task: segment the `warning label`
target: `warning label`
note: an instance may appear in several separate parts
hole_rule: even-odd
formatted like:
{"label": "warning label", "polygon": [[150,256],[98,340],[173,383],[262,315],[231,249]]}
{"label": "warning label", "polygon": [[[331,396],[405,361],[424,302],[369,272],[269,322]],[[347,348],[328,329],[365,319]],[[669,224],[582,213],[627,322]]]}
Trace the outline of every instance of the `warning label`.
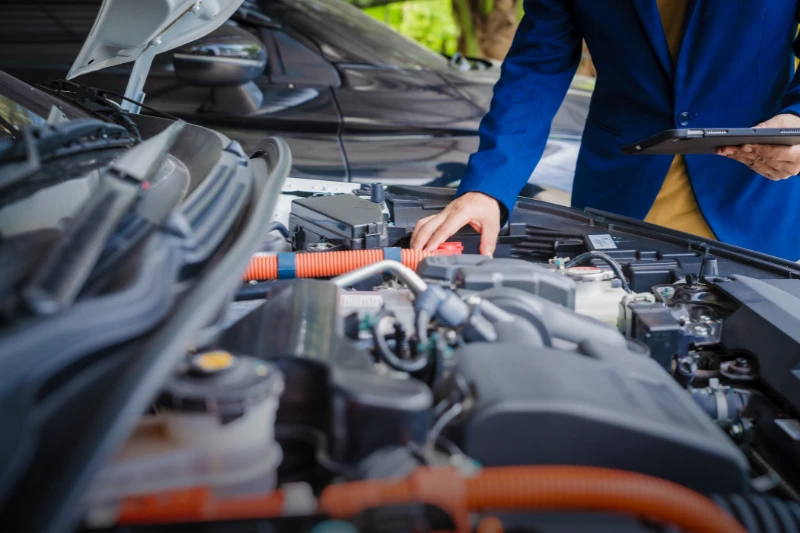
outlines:
{"label": "warning label", "polygon": [[604,234],[600,235],[588,235],[593,247],[598,250],[605,249],[615,249],[617,248],[616,244],[610,234]]}

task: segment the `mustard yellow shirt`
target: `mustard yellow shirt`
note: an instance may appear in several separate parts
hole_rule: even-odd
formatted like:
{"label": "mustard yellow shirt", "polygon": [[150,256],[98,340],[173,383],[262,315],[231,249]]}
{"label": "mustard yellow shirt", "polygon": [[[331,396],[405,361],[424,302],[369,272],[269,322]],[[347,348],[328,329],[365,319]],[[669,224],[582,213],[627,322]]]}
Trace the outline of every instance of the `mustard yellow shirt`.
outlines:
{"label": "mustard yellow shirt", "polygon": [[[673,161],[660,191],[644,221],[673,229],[712,239],[717,239],[700,210],[690,181],[684,157],[676,156]],[[657,0],[659,10],[670,51],[674,62],[677,60],[683,38],[688,0]]]}

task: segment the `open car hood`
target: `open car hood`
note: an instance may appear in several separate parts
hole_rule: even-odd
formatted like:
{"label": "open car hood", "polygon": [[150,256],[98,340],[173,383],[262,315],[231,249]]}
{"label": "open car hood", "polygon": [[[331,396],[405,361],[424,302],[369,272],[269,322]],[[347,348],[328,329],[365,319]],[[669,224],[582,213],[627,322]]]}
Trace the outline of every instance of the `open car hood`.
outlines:
{"label": "open car hood", "polygon": [[77,58],[67,75],[69,79],[107,67],[134,61],[151,45],[157,47],[157,53],[170,50],[197,39],[219,27],[237,10],[244,0],[104,0],[92,29]]}

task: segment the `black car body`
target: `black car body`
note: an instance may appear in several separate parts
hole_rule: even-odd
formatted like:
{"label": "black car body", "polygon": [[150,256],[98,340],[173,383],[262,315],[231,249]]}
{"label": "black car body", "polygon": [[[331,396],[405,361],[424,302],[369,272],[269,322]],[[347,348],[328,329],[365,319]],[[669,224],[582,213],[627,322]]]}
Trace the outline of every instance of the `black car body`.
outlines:
{"label": "black car body", "polygon": [[[127,407],[137,419],[136,395],[152,396],[146,376],[163,364],[172,367],[173,342],[184,346],[201,329],[212,325],[237,285],[236,278],[224,280],[229,269],[242,269],[261,244],[262,234],[290,165],[290,152],[283,141],[266,142],[258,158],[249,161],[238,144],[211,130],[162,118],[120,114],[115,105],[98,98],[90,103],[73,92],[44,93],[0,71],[0,297],[3,311],[0,320],[0,365],[5,369],[0,391],[4,407],[2,448],[6,459],[0,478],[1,519],[5,530],[62,529],[75,521],[68,507],[82,498],[85,468],[103,450],[105,438],[112,447]],[[42,479],[59,494],[52,499],[39,493]],[[117,123],[98,117],[104,113],[117,117]]]}
{"label": "black car body", "polygon": [[[339,0],[264,0],[250,2],[234,18],[235,23],[257,40],[267,53],[266,70],[254,79],[258,105],[246,105],[253,95],[243,91],[213,89],[178,81],[171,54],[157,57],[146,89],[146,104],[191,122],[209,126],[240,142],[248,154],[255,150],[263,137],[279,133],[289,144],[295,156],[292,176],[334,180],[443,185],[458,183],[470,154],[478,148],[477,131],[480,119],[487,112],[500,67],[477,60],[468,71],[427,50]],[[100,0],[67,2],[33,1],[0,3],[0,68],[32,84],[65,76],[95,17]],[[587,80],[577,78],[552,126],[551,139],[531,183],[570,191],[581,136],[592,92],[583,88]],[[97,87],[123,92],[130,67],[123,66],[85,75],[79,81]]]}

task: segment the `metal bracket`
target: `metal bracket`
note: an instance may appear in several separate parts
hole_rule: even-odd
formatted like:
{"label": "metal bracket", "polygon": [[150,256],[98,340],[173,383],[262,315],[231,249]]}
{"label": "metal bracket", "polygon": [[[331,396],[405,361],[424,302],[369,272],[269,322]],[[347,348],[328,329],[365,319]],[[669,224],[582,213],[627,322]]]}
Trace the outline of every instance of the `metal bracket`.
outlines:
{"label": "metal bracket", "polygon": [[188,15],[196,15],[202,8],[202,2],[197,2],[185,11],[150,42],[142,53],[134,62],[133,67],[124,95],[127,100],[123,100],[120,105],[121,109],[130,113],[138,114],[145,97],[144,86],[152,66],[153,58],[161,51],[160,46],[163,42],[162,37],[165,33],[176,28],[180,28],[189,19]]}

